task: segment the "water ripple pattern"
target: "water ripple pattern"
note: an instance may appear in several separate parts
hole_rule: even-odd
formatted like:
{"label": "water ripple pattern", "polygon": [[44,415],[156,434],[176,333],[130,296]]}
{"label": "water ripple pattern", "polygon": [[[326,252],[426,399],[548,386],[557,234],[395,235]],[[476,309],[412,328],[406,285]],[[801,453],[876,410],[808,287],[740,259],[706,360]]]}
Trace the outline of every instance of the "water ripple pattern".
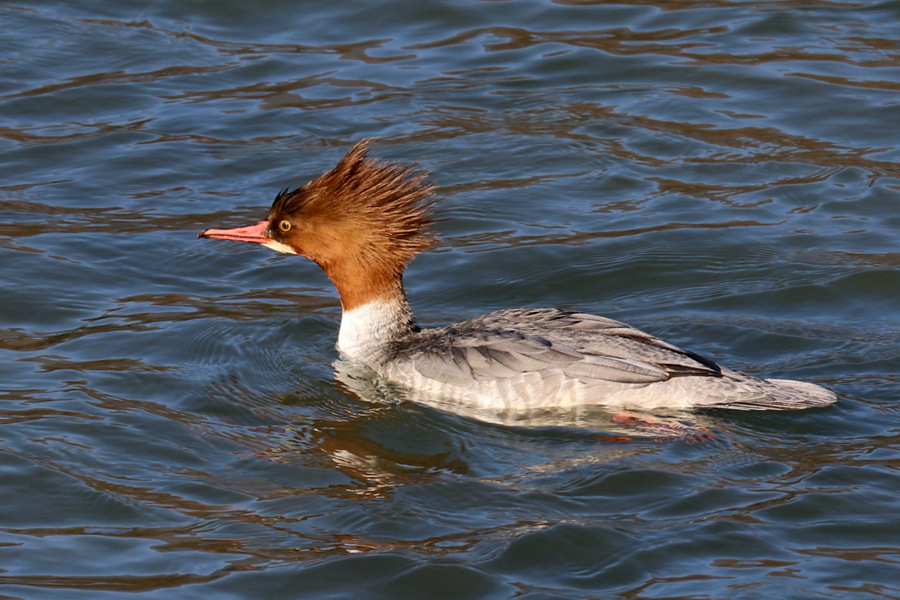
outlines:
{"label": "water ripple pattern", "polygon": [[[669,2],[660,0],[382,1],[137,2],[12,0],[0,7],[0,515],[0,597],[21,599],[320,598],[900,598],[900,37],[900,4],[887,0],[808,0]],[[535,305],[574,308],[617,318],[742,370],[826,384],[841,396],[835,407],[800,413],[692,415],[687,427],[705,434],[668,438],[631,431],[602,411],[511,416],[500,424],[420,406],[389,386],[364,392],[333,366],[341,307],[316,265],[260,249],[194,238],[204,227],[241,225],[262,218],[278,189],[302,184],[333,165],[353,142],[369,136],[379,157],[418,162],[436,173],[443,244],[414,262],[405,283],[421,323],[443,324],[498,308]]]}

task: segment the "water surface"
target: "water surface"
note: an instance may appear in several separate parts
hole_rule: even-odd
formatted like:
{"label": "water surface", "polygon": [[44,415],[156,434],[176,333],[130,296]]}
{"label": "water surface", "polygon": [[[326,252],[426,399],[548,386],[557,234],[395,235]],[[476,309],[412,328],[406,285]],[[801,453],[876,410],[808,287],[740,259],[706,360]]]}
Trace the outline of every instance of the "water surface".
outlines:
{"label": "water surface", "polygon": [[[91,2],[11,2],[0,8],[0,278],[0,595],[4,598],[599,598],[900,598],[900,270],[900,137],[900,5],[896,2],[474,2]],[[441,246],[413,262],[405,282],[420,323],[443,324],[499,308],[536,305],[574,308],[617,318],[736,368],[767,376],[803,379],[831,387],[841,396],[834,408],[792,413],[695,415],[715,439],[622,436],[601,413],[549,427],[489,423],[402,401],[374,402],[335,380],[332,364],[340,312],[336,294],[314,264],[259,249],[194,238],[205,227],[242,225],[262,218],[279,188],[302,184],[332,166],[355,141],[375,136],[374,154],[431,168],[441,197]]]}

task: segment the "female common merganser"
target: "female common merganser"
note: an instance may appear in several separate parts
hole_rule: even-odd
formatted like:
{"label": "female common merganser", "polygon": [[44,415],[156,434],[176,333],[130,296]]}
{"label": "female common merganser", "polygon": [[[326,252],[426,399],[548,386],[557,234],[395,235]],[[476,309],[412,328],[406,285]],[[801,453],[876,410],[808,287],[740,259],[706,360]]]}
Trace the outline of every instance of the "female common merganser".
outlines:
{"label": "female common merganser", "polygon": [[402,275],[409,261],[437,241],[431,227],[432,186],[418,166],[368,159],[369,140],[357,143],[333,170],[292,191],[281,190],[264,220],[244,228],[203,230],[198,236],[255,243],[283,253],[301,255],[319,264],[338,290],[343,311],[336,349],[347,359],[365,364],[382,377],[416,391],[415,397],[449,400],[481,409],[518,410],[596,405],[637,410],[659,409],[722,408],[749,410],[781,410],[817,407],[834,403],[836,394],[818,385],[790,380],[756,378],[718,365],[711,360],[669,344],[612,319],[571,311],[547,308],[505,309],[442,328],[422,329],[416,325],[403,288]]}

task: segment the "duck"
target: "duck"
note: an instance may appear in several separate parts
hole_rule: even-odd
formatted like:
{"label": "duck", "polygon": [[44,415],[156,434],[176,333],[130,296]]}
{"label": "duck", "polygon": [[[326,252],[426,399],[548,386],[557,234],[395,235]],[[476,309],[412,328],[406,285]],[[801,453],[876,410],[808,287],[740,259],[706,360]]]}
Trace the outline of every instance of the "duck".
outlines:
{"label": "duck", "polygon": [[434,229],[435,191],[428,172],[415,163],[402,163],[369,157],[371,139],[354,144],[333,169],[295,189],[285,188],[277,194],[265,219],[251,225],[225,229],[209,228],[197,237],[257,244],[284,254],[304,256],[318,265],[337,289],[342,311],[336,346],[341,359],[362,366],[384,380],[413,392],[417,401],[487,411],[527,411],[590,406],[637,411],[715,409],[754,410],[792,410],[824,407],[837,401],[835,392],[816,384],[794,380],[758,377],[734,370],[616,320],[575,310],[539,307],[503,309],[442,327],[419,327],[413,315],[402,281],[409,262],[439,241]]}

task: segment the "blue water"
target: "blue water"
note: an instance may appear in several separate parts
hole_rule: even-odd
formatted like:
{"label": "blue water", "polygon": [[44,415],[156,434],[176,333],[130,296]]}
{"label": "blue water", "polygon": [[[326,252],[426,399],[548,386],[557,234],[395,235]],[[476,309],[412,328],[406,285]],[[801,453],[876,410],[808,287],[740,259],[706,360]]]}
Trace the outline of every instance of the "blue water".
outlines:
{"label": "blue water", "polygon": [[[900,3],[867,1],[673,2],[488,1],[264,2],[13,2],[0,6],[0,588],[0,598],[316,598],[716,598],[900,598],[900,128]],[[422,163],[439,186],[442,245],[417,259],[407,272],[406,288],[421,324],[442,324],[511,306],[558,306],[612,316],[743,371],[826,384],[841,396],[835,407],[799,413],[698,413],[688,426],[710,434],[656,438],[611,428],[609,414],[589,413],[569,422],[495,424],[410,403],[362,397],[333,378],[340,305],[326,277],[311,263],[255,247],[196,239],[198,230],[256,222],[283,186],[299,186],[332,166],[354,142],[370,136],[377,157]]]}

